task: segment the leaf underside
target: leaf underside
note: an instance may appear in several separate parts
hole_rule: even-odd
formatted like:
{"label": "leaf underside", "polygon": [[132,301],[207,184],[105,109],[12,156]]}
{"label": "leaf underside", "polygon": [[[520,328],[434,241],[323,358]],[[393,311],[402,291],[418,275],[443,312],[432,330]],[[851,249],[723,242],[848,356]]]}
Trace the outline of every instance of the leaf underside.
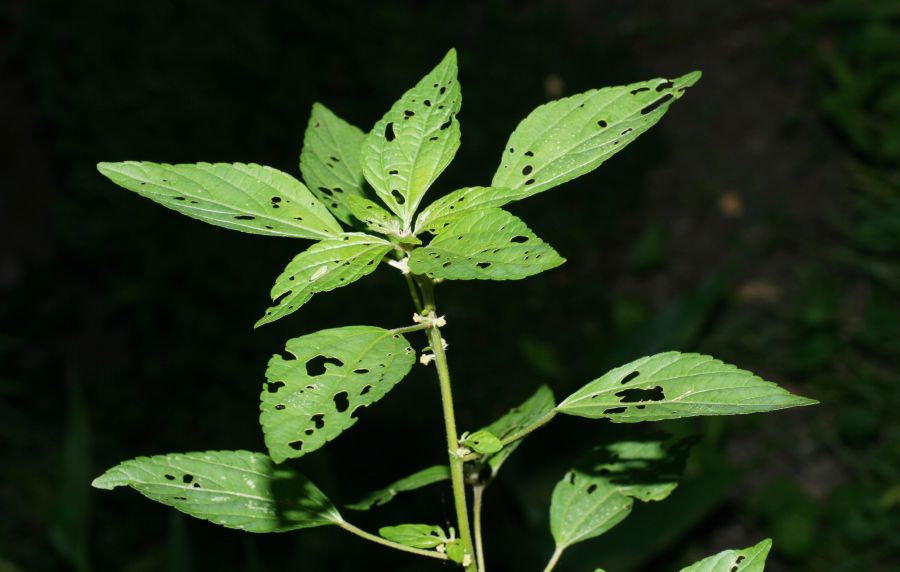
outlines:
{"label": "leaf underside", "polygon": [[273,460],[281,462],[289,458],[298,458],[321,447],[356,423],[360,411],[380,399],[406,376],[415,360],[415,353],[403,336],[381,328],[366,326],[351,326],[325,330],[289,340],[285,348],[291,357],[275,356],[270,360],[261,394],[261,423],[266,444]]}
{"label": "leaf underside", "polygon": [[502,209],[490,208],[473,211],[452,222],[435,236],[428,246],[414,250],[409,259],[409,267],[415,274],[426,274],[434,278],[459,279],[515,280],[531,276],[560,265],[565,261],[554,249],[539,238],[517,217]]}
{"label": "leaf underside", "polygon": [[355,503],[346,505],[347,509],[362,511],[368,510],[374,507],[381,506],[393,500],[399,493],[411,491],[439,482],[451,479],[449,469],[446,465],[437,465],[422,470],[398,480],[383,488],[369,493]]}
{"label": "leaf underside", "polygon": [[763,572],[766,559],[772,545],[772,541],[767,539],[752,547],[741,550],[728,550],[707,558],[684,569],[680,572]]}
{"label": "leaf underside", "polygon": [[403,545],[426,550],[435,548],[446,543],[447,539],[446,535],[441,527],[436,525],[418,524],[403,524],[399,525],[383,527],[379,529],[379,535],[389,540]]}
{"label": "leaf underside", "polygon": [[364,196],[363,185],[365,181],[360,161],[360,154],[365,135],[363,131],[343,120],[322,104],[318,103],[313,105],[311,116],[304,135],[304,141],[300,159],[300,169],[304,180],[310,190],[338,219],[347,224],[351,222],[347,199],[352,196]]}
{"label": "leaf underside", "polygon": [[254,325],[257,327],[275,321],[292,313],[301,307],[316,293],[328,291],[350,284],[371,273],[377,268],[379,262],[392,247],[390,243],[380,238],[361,233],[345,233],[339,236],[317,242],[293,259],[277,279],[271,291],[271,298],[276,304],[265,311],[264,316]]}
{"label": "leaf underside", "polygon": [[119,163],[100,163],[97,170],[120,186],[188,216],[214,225],[244,232],[266,235],[312,239],[328,238],[341,233],[341,227],[328,211],[304,185],[289,175],[273,168],[254,164],[203,163],[170,165],[147,162],[128,161]]}
{"label": "leaf underside", "polygon": [[105,472],[91,484],[105,490],[127,485],[145,496],[189,515],[227,527],[253,532],[282,532],[304,528],[342,523],[342,519],[337,510],[319,489],[302,475],[286,467],[278,467],[265,454],[242,451],[211,451],[141,457],[121,463]]}
{"label": "leaf underside", "polygon": [[772,411],[792,407],[816,404],[813,400],[794,395],[773,383],[765,381],[751,373],[705,355],[667,352],[636,360],[613,370],[582,388],[563,401],[556,409],[562,413],[592,418],[608,418],[615,422],[625,423],[662,420],[705,415],[730,415]]}
{"label": "leaf underside", "polygon": [[[535,423],[551,412],[555,406],[554,396],[551,389],[546,386],[541,386],[530,398],[518,406],[512,409],[506,414],[483,429],[495,435],[501,440],[511,436]],[[523,441],[521,439],[505,445],[498,453],[486,456],[485,460],[491,468],[492,477],[496,476],[501,466]]]}

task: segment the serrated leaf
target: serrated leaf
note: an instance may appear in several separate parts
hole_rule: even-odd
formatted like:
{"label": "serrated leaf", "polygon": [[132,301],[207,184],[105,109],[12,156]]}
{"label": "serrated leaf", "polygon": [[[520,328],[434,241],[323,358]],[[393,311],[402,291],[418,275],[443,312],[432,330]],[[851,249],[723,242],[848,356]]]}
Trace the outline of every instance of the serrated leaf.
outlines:
{"label": "serrated leaf", "polygon": [[[518,406],[512,409],[506,414],[484,428],[501,439],[505,439],[532,425],[551,413],[555,406],[554,396],[551,389],[546,386],[541,386],[530,398]],[[486,461],[491,468],[492,476],[496,476],[501,466],[523,441],[517,440],[506,445],[498,452],[486,457]]]}
{"label": "serrated leaf", "polygon": [[683,568],[681,572],[763,572],[767,556],[773,543],[769,538],[754,546],[741,550],[728,550],[707,558],[688,567]]}
{"label": "serrated leaf", "polygon": [[358,196],[348,196],[347,206],[353,216],[362,222],[370,229],[376,232],[391,236],[399,236],[401,233],[401,222],[376,203],[364,197]]}
{"label": "serrated leaf", "polygon": [[609,372],[568,397],[556,408],[560,413],[592,418],[605,418],[624,423],[661,420],[704,415],[728,415],[772,411],[792,407],[816,404],[814,400],[796,396],[773,383],[765,381],[751,373],[705,355],[665,352],[636,360]]}
{"label": "serrated leaf", "polygon": [[701,72],[693,72],[673,80],[659,78],[627,85],[593,90],[547,103],[537,108],[517,126],[507,143],[491,185],[519,191],[518,199],[529,197],[592,171],[659,121],[671,104],[682,96],[685,90],[699,80]]}
{"label": "serrated leaf", "polygon": [[350,224],[350,213],[346,200],[352,196],[363,196],[364,178],[360,161],[360,154],[365,135],[363,131],[343,120],[322,104],[315,103],[305,132],[303,147],[300,157],[300,169],[304,180],[314,195],[342,222]]}
{"label": "serrated leaf", "polygon": [[409,257],[409,266],[412,272],[437,278],[507,280],[521,279],[558,266],[565,261],[555,250],[535,235],[520,219],[502,209],[490,208],[473,211],[452,222],[435,237],[427,247],[415,249]]}
{"label": "serrated leaf", "polygon": [[503,447],[501,440],[489,431],[485,430],[479,430],[465,437],[462,441],[465,446],[480,454],[491,454],[500,451]]}
{"label": "serrated leaf", "polygon": [[260,421],[271,457],[277,462],[300,457],[321,447],[356,423],[360,411],[380,399],[405,377],[415,360],[415,353],[403,336],[392,331],[370,326],[351,326],[325,330],[289,340],[285,346],[290,357],[273,356],[269,362],[261,397]]}
{"label": "serrated leaf", "polygon": [[623,441],[597,447],[561,480],[554,489],[551,504],[551,530],[558,548],[564,549],[573,544],[601,535],[619,523],[631,513],[634,498],[644,502],[661,501],[675,489],[693,439],[687,439],[667,444],[658,439],[649,438],[643,441]]}
{"label": "serrated leaf", "polygon": [[416,524],[402,524],[400,525],[383,527],[379,529],[379,535],[389,540],[403,545],[426,550],[435,548],[447,542],[447,536],[441,527],[436,525]]}
{"label": "serrated leaf", "polygon": [[203,163],[170,165],[147,162],[128,161],[117,163],[98,163],[98,170],[116,184],[178,212],[214,225],[244,232],[266,235],[313,239],[329,238],[340,233],[341,227],[328,211],[304,185],[289,175],[273,168],[254,164]]}
{"label": "serrated leaf", "polygon": [[415,490],[432,484],[450,479],[449,468],[444,464],[427,468],[392,483],[386,487],[370,493],[354,504],[345,505],[348,509],[362,511],[388,503],[400,493]]}
{"label": "serrated leaf", "polygon": [[257,327],[274,321],[293,313],[309,300],[314,294],[329,291],[350,284],[371,273],[377,268],[379,262],[392,248],[391,244],[386,240],[363,233],[345,233],[336,237],[320,241],[295,257],[278,277],[270,293],[275,305],[266,310],[265,314],[253,327]]}
{"label": "serrated leaf", "polygon": [[277,467],[265,454],[242,451],[211,451],[135,458],[115,466],[93,481],[92,486],[103,489],[129,486],[148,498],[172,507],[184,513],[227,527],[253,532],[282,532],[304,528],[342,523],[342,517],[323,493],[305,477],[287,467]]}
{"label": "serrated leaf", "polygon": [[468,187],[454,191],[435,201],[421,211],[417,217],[415,233],[428,232],[436,233],[445,227],[451,222],[474,210],[495,207],[501,207],[519,197],[521,191],[492,187],[479,187]]}
{"label": "serrated leaf", "polygon": [[456,115],[460,109],[462,100],[457,75],[456,51],[451,49],[441,62],[427,75],[401,97],[367,135],[363,148],[362,161],[365,177],[388,208],[402,219],[404,232],[410,230],[413,216],[425,192],[452,160],[460,144],[460,128]]}

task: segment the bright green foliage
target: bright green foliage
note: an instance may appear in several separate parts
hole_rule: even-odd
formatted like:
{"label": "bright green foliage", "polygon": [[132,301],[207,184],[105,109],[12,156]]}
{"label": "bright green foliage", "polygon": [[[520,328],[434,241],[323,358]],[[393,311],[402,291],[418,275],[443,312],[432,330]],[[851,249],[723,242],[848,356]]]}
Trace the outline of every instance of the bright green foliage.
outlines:
{"label": "bright green foliage", "polygon": [[115,466],[93,481],[92,485],[103,490],[127,485],[153,500],[171,506],[182,512],[226,527],[255,532],[280,532],[344,522],[337,510],[318,488],[303,476],[286,467],[278,467],[264,454],[241,451],[212,451],[137,458]]}
{"label": "bright green foliage", "polygon": [[363,149],[363,170],[368,181],[388,208],[402,219],[404,229],[409,229],[415,212],[425,192],[452,160],[460,144],[460,127],[456,115],[460,110],[462,98],[457,76],[456,51],[451,49],[440,64],[401,97],[375,126],[366,138]]}
{"label": "bright green foliage", "polygon": [[254,326],[258,327],[274,321],[294,312],[309,300],[315,293],[329,291],[356,281],[374,271],[378,263],[391,249],[391,244],[385,240],[369,235],[360,233],[346,233],[337,237],[320,241],[295,257],[277,279],[271,291],[271,297],[275,303]]}
{"label": "bright green foliage", "polygon": [[352,326],[321,331],[287,341],[288,357],[275,356],[270,360],[261,394],[261,411],[260,420],[271,457],[277,462],[302,456],[319,448],[356,423],[359,411],[380,399],[407,375],[414,361],[414,352],[402,335],[381,328],[366,326]]}
{"label": "bright green foliage", "polygon": [[686,455],[687,443],[681,442],[666,446],[660,440],[616,442],[596,449],[575,468],[568,472],[556,486],[552,496],[550,514],[551,530],[558,548],[564,549],[573,544],[601,535],[626,518],[631,512],[634,499],[649,502],[664,500],[675,489]]}
{"label": "bright green foliage", "polygon": [[379,529],[379,535],[385,538],[406,546],[423,549],[432,549],[446,543],[448,540],[447,536],[440,526],[421,524],[400,524],[402,525],[383,527]]}
{"label": "bright green foliage", "polygon": [[694,72],[673,80],[657,79],[621,86],[593,90],[551,102],[537,108],[517,126],[507,143],[491,185],[519,191],[519,199],[537,194],[592,171],[659,121],[671,104],[682,96],[687,88],[694,85],[700,78],[700,72]]}
{"label": "bright green foliage", "polygon": [[587,385],[564,400],[556,409],[562,413],[592,418],[608,418],[615,422],[629,423],[705,415],[730,415],[772,411],[792,407],[815,404],[814,400],[796,396],[770,382],[765,381],[749,372],[704,355],[666,352],[640,359],[615,369]]}
{"label": "bright green foliage", "polygon": [[772,541],[767,539],[752,547],[741,550],[728,550],[707,558],[681,570],[681,572],[763,572],[766,559],[772,545]]}
{"label": "bright green foliage", "polygon": [[313,105],[311,116],[304,137],[303,148],[300,157],[300,169],[304,180],[314,195],[342,222],[350,223],[350,211],[346,202],[351,196],[364,196],[363,185],[365,181],[360,163],[360,154],[365,135],[363,131],[340,118],[322,104],[318,103]]}
{"label": "bright green foliage", "polygon": [[329,212],[309,191],[304,185],[289,175],[272,168],[253,164],[204,163],[171,165],[146,162],[127,161],[120,163],[99,163],[98,170],[116,184],[183,214],[218,226],[255,234],[313,239],[329,238],[340,233],[341,228]]}
{"label": "bright green foliage", "polygon": [[362,196],[348,196],[347,206],[354,217],[362,222],[371,230],[385,235],[398,236],[401,234],[400,221],[378,204]]}
{"label": "bright green foliage", "polygon": [[[506,414],[489,425],[485,429],[502,440],[512,437],[553,413],[555,402],[552,390],[546,386],[541,386],[530,398],[518,406],[512,409]],[[521,444],[521,440],[516,440],[507,444],[498,452],[492,455],[487,455],[484,460],[491,468],[491,475],[495,476],[504,462]]]}
{"label": "bright green foliage", "polygon": [[502,449],[503,445],[500,439],[489,431],[485,430],[480,430],[462,438],[462,444],[480,454],[491,454],[496,453]]}
{"label": "bright green foliage", "polygon": [[348,509],[362,511],[388,503],[400,493],[415,490],[439,482],[449,480],[450,476],[449,468],[445,465],[437,465],[422,470],[394,482],[382,489],[369,493],[356,503],[345,505]]}
{"label": "bright green foliage", "polygon": [[518,198],[520,193],[514,190],[491,187],[467,187],[450,193],[437,200],[421,211],[417,219],[415,233],[426,232],[436,233],[458,218],[477,210],[493,207],[501,207]]}
{"label": "bright green foliage", "polygon": [[439,233],[427,247],[414,250],[409,261],[409,267],[415,274],[426,274],[433,278],[460,279],[514,280],[525,278],[560,265],[565,261],[555,250],[539,238],[519,218],[497,207],[473,211],[452,222]]}

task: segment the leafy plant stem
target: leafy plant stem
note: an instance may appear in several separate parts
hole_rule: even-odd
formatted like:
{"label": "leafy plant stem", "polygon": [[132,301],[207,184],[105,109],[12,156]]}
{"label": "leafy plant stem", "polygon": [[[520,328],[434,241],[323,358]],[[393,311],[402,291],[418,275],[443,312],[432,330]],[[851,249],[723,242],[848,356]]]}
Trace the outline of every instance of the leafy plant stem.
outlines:
{"label": "leafy plant stem", "polygon": [[[557,411],[554,409],[530,425],[501,440],[501,444],[504,446],[508,445],[526,436],[551,421],[556,416]],[[461,459],[465,462],[474,460],[481,456],[477,453],[470,453]]]}
{"label": "leafy plant stem", "polygon": [[409,273],[404,275],[404,276],[408,286],[410,294],[412,298],[416,311],[420,313],[424,311],[424,307],[415,282]]}
{"label": "leafy plant stem", "polygon": [[392,334],[404,334],[419,331],[425,330],[431,327],[431,324],[427,323],[423,323],[410,326],[391,329]]}
{"label": "leafy plant stem", "polygon": [[481,515],[485,485],[480,484],[473,487],[473,529],[477,560],[478,572],[486,572],[485,558],[482,537]]}
{"label": "leafy plant stem", "polygon": [[441,560],[448,560],[447,556],[441,552],[420,549],[403,545],[378,536],[365,531],[345,521],[343,521],[339,526],[346,531],[362,538],[381,545],[402,551]]}
{"label": "leafy plant stem", "polygon": [[[471,558],[475,555],[470,528],[464,480],[464,462],[457,452],[459,445],[452,394],[452,388],[447,360],[440,329],[435,327],[426,330],[434,357],[440,386],[444,419],[455,508],[460,537],[466,552]],[[436,313],[434,293],[434,282],[426,277],[418,277],[425,304],[424,311]],[[473,561],[466,568],[467,572],[475,572],[475,565]]]}
{"label": "leafy plant stem", "polygon": [[564,549],[560,547],[557,547],[551,557],[548,563],[543,572],[550,572],[554,569],[560,558],[562,554]]}

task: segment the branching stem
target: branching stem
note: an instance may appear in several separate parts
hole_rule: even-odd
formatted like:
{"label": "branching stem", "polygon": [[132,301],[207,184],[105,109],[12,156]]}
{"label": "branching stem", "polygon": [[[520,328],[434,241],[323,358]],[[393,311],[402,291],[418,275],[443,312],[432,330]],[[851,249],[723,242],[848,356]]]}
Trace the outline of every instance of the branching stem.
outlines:
{"label": "branching stem", "polygon": [[442,553],[410,547],[383,538],[365,531],[345,521],[338,525],[344,530],[369,541],[402,551],[441,560],[448,560],[447,556]]}
{"label": "branching stem", "polygon": [[486,572],[485,560],[482,536],[482,520],[481,516],[483,501],[483,496],[486,485],[480,484],[473,487],[473,527],[475,547],[477,558],[477,562],[478,572]]}
{"label": "branching stem", "polygon": [[[554,418],[557,413],[556,409],[553,409],[535,422],[517,432],[512,434],[501,440],[502,445],[505,446],[518,440],[526,436],[544,425]],[[471,453],[463,457],[463,461],[466,462],[474,460],[481,456],[477,453]]]}

